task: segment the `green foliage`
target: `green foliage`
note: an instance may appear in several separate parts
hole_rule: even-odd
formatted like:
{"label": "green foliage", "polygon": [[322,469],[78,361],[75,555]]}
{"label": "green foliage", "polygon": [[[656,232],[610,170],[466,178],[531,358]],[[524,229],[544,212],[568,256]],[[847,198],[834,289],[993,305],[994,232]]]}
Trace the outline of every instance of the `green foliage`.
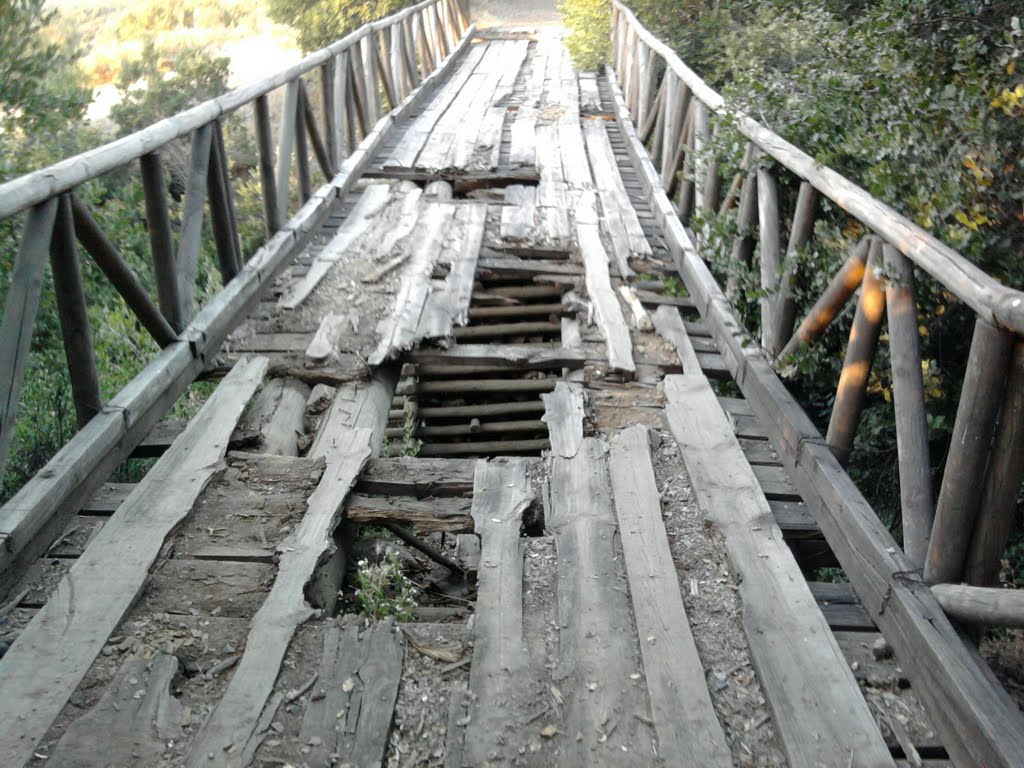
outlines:
{"label": "green foliage", "polygon": [[297,31],[299,45],[307,52],[319,49],[337,40],[366,23],[384,17],[413,4],[413,0],[380,0],[370,3],[359,0],[267,0],[268,15],[274,20],[292,27]]}
{"label": "green foliage", "polygon": [[588,71],[595,70],[608,59],[610,51],[609,31],[610,27],[610,2],[606,0],[560,0],[558,6],[562,16],[562,23],[570,31],[565,41],[574,64],[579,70]]}
{"label": "green foliage", "polygon": [[149,41],[138,59],[124,62],[116,82],[121,101],[111,109],[111,116],[124,135],[133,132],[197,104],[220,95],[227,90],[229,60],[224,57],[216,57],[199,48],[188,47],[182,50],[171,60],[161,57],[155,45]]}
{"label": "green foliage", "polygon": [[378,564],[371,564],[366,560],[360,560],[358,565],[356,597],[367,617],[378,620],[392,616],[401,621],[410,621],[413,617],[412,611],[416,608],[416,589],[402,571],[398,555],[392,551],[387,558]]}

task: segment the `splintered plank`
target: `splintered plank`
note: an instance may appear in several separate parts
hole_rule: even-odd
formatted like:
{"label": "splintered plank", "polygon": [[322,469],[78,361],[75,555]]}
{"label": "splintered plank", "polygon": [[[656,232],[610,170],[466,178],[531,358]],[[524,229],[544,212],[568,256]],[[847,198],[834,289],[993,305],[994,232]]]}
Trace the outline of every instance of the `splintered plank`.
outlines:
{"label": "splintered plank", "polygon": [[650,765],[654,755],[654,736],[643,692],[628,598],[615,545],[616,525],[605,461],[605,447],[599,439],[585,437],[575,458],[552,457],[549,528],[553,531],[557,556],[559,631],[558,661],[552,676],[564,699],[565,717],[559,737],[566,765]]}
{"label": "splintered plank", "polygon": [[415,228],[421,211],[420,203],[423,198],[423,191],[414,183],[406,181],[397,186],[397,194],[393,194],[387,205],[382,208],[375,218],[372,238],[364,238],[361,244],[361,259],[366,263],[377,265],[361,278],[362,282],[375,283],[402,264],[409,257],[411,250],[408,240]]}
{"label": "splintered plank", "polygon": [[396,522],[408,524],[421,532],[468,532],[474,530],[470,511],[471,501],[463,498],[445,498],[413,499],[405,497],[386,497],[351,494],[348,499],[345,510],[346,519],[356,522],[374,524],[382,522]]}
{"label": "splintered plank", "polygon": [[466,729],[463,763],[467,765],[485,765],[500,755],[510,758],[518,757],[518,742],[530,713],[536,706],[536,700],[525,680],[529,673],[523,634],[523,540],[520,535],[523,513],[532,498],[524,460],[512,458],[476,462],[472,514],[481,545],[474,633],[474,647],[469,686],[472,696],[470,719]]}
{"label": "splintered plank", "polygon": [[604,222],[612,243],[614,256],[621,275],[625,277],[634,274],[628,265],[628,257],[647,258],[652,252],[618,170],[616,159],[608,138],[604,120],[585,120],[582,127],[595,184],[604,216]]}
{"label": "splintered plank", "polygon": [[632,345],[628,328],[622,314],[621,307],[611,285],[608,267],[608,257],[601,239],[594,203],[593,193],[584,193],[578,206],[576,228],[580,252],[584,262],[586,288],[594,307],[599,327],[606,342],[608,362],[612,369],[635,374],[636,369],[632,354]]}
{"label": "splintered plank", "polygon": [[520,71],[527,54],[529,41],[509,41],[501,55],[501,75],[490,101],[480,127],[473,150],[473,161],[470,166],[472,170],[495,171],[498,165],[503,131],[508,110],[507,102],[512,93]]}
{"label": "splintered plank", "polygon": [[417,231],[413,233],[414,251],[403,273],[392,316],[382,321],[379,344],[369,358],[370,365],[379,365],[394,354],[411,346],[416,338],[416,333],[430,289],[430,274],[445,244],[446,236],[455,216],[455,205],[448,203],[432,203],[427,206],[420,218]]}
{"label": "splintered plank", "polygon": [[662,305],[652,315],[655,331],[666,340],[673,345],[685,374],[699,374],[701,370],[700,363],[692,343],[677,309],[673,307]]}
{"label": "splintered plank", "polygon": [[291,285],[279,301],[279,306],[284,309],[294,309],[305,300],[349,248],[358,242],[374,223],[374,217],[386,203],[392,189],[391,184],[371,184],[366,189],[336,234],[315,257],[308,271],[295,284]]}
{"label": "splintered plank", "polygon": [[456,366],[461,365],[490,365],[518,369],[551,368],[582,368],[587,359],[585,352],[569,350],[548,344],[456,344],[446,349],[420,348],[409,352],[409,360],[418,365]]}
{"label": "splintered plank", "polygon": [[554,454],[567,459],[573,458],[577,454],[583,439],[583,426],[584,410],[583,389],[581,385],[559,381],[553,392],[541,395],[545,405],[545,413],[542,419],[548,426],[552,450]]}
{"label": "splintered plank", "polygon": [[0,765],[20,766],[29,758],[93,662],[121,618],[137,598],[168,534],[189,514],[195,502],[217,470],[242,411],[262,379],[267,366],[266,358],[239,361],[185,430],[114,513],[0,662]]}
{"label": "splintered plank", "polygon": [[505,204],[501,209],[500,235],[503,241],[524,242],[530,241],[533,234],[536,214],[536,202],[537,192],[536,187],[519,185],[511,185],[505,189]]}
{"label": "splintered plank", "polygon": [[379,458],[369,461],[357,484],[356,491],[363,493],[431,497],[465,496],[472,493],[476,460],[461,459]]}
{"label": "splintered plank", "polygon": [[448,274],[444,281],[432,281],[415,334],[416,340],[449,337],[454,324],[465,325],[467,321],[479,253],[486,221],[486,205],[465,205],[458,207],[445,249],[452,257]]}
{"label": "splintered plank", "polygon": [[332,407],[311,454],[313,458],[324,457],[325,467],[320,482],[308,500],[306,512],[295,531],[278,546],[279,559],[277,577],[264,603],[253,619],[243,655],[223,697],[192,743],[185,763],[190,768],[209,765],[208,754],[222,755],[221,766],[246,766],[261,742],[264,731],[259,726],[264,710],[271,716],[281,702],[270,697],[283,659],[297,627],[316,612],[306,601],[305,588],[318,565],[333,552],[332,534],[339,521],[347,494],[372,453],[375,433],[381,433],[390,397],[388,382],[375,382],[358,390],[338,408]]}
{"label": "splintered plank", "polygon": [[699,375],[666,376],[664,384],[668,422],[679,445],[702,513],[722,531],[732,567],[741,580],[740,592],[743,603],[743,621],[751,652],[791,766],[819,766],[823,754],[833,755],[843,766],[893,766],[893,760],[852,673],[774,519],[772,511],[705,376]]}
{"label": "splintered plank", "polygon": [[357,766],[380,765],[384,758],[403,668],[403,646],[400,633],[392,622],[380,622],[361,632],[362,620],[357,615],[347,614],[339,621],[330,622],[325,632],[323,655],[315,683],[317,695],[311,696],[303,717],[299,741],[310,749],[303,761],[308,765],[327,765],[341,764]]}
{"label": "splintered plank", "polygon": [[644,668],[660,753],[679,766],[732,766],[732,755],[708,694],[704,669],[689,626],[661,514],[660,499],[650,455],[648,428],[638,425],[617,433],[611,440],[610,472],[616,510],[633,605]]}
{"label": "splintered plank", "polygon": [[160,651],[150,660],[140,653],[132,655],[124,662],[98,702],[82,716],[70,725],[46,760],[46,765],[61,768],[89,768],[98,764],[119,765],[159,764],[169,741],[178,743],[183,737],[181,704],[170,692],[171,683],[178,671],[179,663],[177,655]]}

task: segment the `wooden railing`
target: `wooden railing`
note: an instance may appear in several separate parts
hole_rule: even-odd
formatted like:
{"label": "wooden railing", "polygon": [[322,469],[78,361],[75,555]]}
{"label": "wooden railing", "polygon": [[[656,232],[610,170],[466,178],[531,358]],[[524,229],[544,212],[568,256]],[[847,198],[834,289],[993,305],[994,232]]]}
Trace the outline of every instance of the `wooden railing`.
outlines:
{"label": "wooden railing", "polygon": [[[418,97],[418,87],[463,48],[469,21],[461,0],[425,0],[387,18],[368,24],[278,74],[201,104],[116,141],[0,185],[0,221],[24,213],[24,222],[0,329],[0,477],[5,467],[46,266],[50,262],[80,432],[0,512],[0,587],[6,585],[12,562],[32,555],[32,540],[46,541],[46,528],[57,526],[75,504],[80,504],[136,445],[187,386],[256,299],[259,288],[283,268],[295,242],[318,223],[325,208],[368,163],[397,114]],[[77,245],[81,244],[163,352],[108,404],[102,401]],[[80,185],[137,163],[143,189],[155,286],[146,286],[132,270],[95,215],[74,192]],[[252,107],[267,243],[244,263],[223,135],[224,117],[247,106]],[[175,243],[161,151],[180,140],[191,144],[180,229]],[[208,214],[224,288],[197,313],[195,286],[204,219]],[[271,122],[270,95],[283,88],[283,105],[276,137]],[[315,191],[309,151],[325,184]],[[313,108],[314,88],[319,88],[319,110]]]}
{"label": "wooden railing", "polygon": [[[612,87],[619,100],[619,118],[645,188],[681,274],[748,402],[765,424],[783,462],[868,611],[897,650],[957,765],[1016,765],[1024,751],[1024,718],[972,649],[967,648],[947,617],[968,622],[1024,624],[1024,603],[1014,591],[992,589],[1015,518],[1024,464],[1024,292],[1006,287],[897,212],[746,115],[732,108],[669,48],[650,34],[620,0],[612,0]],[[974,311],[974,331],[954,427],[937,496],[933,492],[915,289],[915,266]],[[845,471],[862,409],[883,320],[887,323],[893,386],[903,538],[902,551]],[[860,290],[825,440],[775,374],[795,350],[814,342]],[[812,243],[821,196],[860,222],[868,234],[855,246],[806,317],[797,325],[795,254]],[[717,215],[734,216],[737,232],[725,263],[726,291],[719,289],[689,222]],[[737,322],[733,302],[741,271],[760,272],[760,345]],[[737,130],[749,142],[738,174],[724,179],[711,146],[716,124]],[[787,232],[779,210],[782,194],[796,200]],[[798,179],[792,188],[780,190],[778,169],[787,169]]]}
{"label": "wooden railing", "polygon": [[[883,318],[887,318],[897,430],[904,548],[909,558],[933,582],[992,583],[1013,519],[1024,457],[1018,436],[1023,426],[1019,403],[1024,394],[1023,371],[1024,293],[1006,287],[897,212],[746,115],[732,109],[672,51],[642,27],[631,12],[616,0],[613,12],[613,58],[627,104],[681,221],[687,225],[694,214],[734,214],[738,233],[731,249],[727,295],[735,289],[738,269],[760,266],[760,342],[777,364],[818,337],[860,289],[848,346],[825,441],[844,465],[850,457]],[[917,266],[976,312],[974,336],[952,441],[937,502],[933,506],[913,267]],[[793,295],[795,252],[811,243],[820,195],[859,220],[869,230],[798,326]],[[707,151],[715,120],[722,118],[750,141],[738,175],[722,180],[715,156]],[[790,229],[784,233],[779,213],[780,189],[771,165],[787,169],[800,178]],[[756,244],[759,264],[753,265]]]}

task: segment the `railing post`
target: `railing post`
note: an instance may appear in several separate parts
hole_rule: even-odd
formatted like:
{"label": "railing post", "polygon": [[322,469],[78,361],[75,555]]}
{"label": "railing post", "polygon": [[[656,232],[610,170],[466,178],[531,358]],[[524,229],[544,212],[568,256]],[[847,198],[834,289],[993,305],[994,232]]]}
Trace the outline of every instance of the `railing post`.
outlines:
{"label": "railing post", "polygon": [[324,121],[324,139],[326,143],[327,160],[330,170],[328,178],[337,173],[341,160],[341,147],[336,141],[337,137],[336,122],[336,110],[334,102],[334,83],[335,63],[340,56],[336,56],[320,66],[320,82]]}
{"label": "railing post", "polygon": [[193,134],[190,169],[186,187],[184,208],[177,255],[177,270],[178,292],[181,302],[183,318],[186,322],[191,319],[194,308],[194,291],[200,253],[207,178],[213,138],[213,123],[198,128]]}
{"label": "railing post", "polygon": [[158,153],[154,152],[141,156],[140,163],[146,209],[147,227],[149,234],[159,304],[162,312],[175,333],[179,333],[185,326],[177,280],[176,258],[173,243],[162,164]]}
{"label": "railing post", "polygon": [[995,585],[998,580],[1001,559],[1016,521],[1018,495],[1024,475],[1024,341],[1018,338],[1015,345],[1001,413],[993,444],[981,500],[981,511],[972,537],[965,575],[967,583],[983,586]]}
{"label": "railing post", "polygon": [[883,245],[884,262],[889,280],[886,286],[886,304],[897,442],[904,552],[916,567],[923,567],[933,520],[930,456],[919,344],[919,335],[912,263],[889,243]]}
{"label": "railing post", "polygon": [[885,296],[878,274],[882,263],[882,244],[879,238],[872,237],[868,259],[861,286],[861,292],[850,333],[849,340],[825,441],[843,467],[848,463],[852,449],[859,419],[863,409],[870,372],[876,349],[885,308]]}
{"label": "railing post", "polygon": [[269,104],[267,96],[262,94],[255,100],[254,111],[264,212],[265,228],[268,238],[281,228],[283,224],[277,189]]}
{"label": "railing post", "polygon": [[[747,172],[740,191],[740,200],[736,220],[737,229],[729,259],[726,293],[732,299],[738,289],[741,266],[749,268],[753,259],[754,243],[753,234],[757,219],[757,173],[755,168]],[[681,204],[680,213],[682,218],[683,209]]]}
{"label": "railing post", "polygon": [[226,151],[223,142],[222,128],[219,120],[213,123],[213,135],[207,179],[207,194],[209,201],[211,220],[223,284],[225,285],[241,271],[241,258],[229,177],[227,167]]}
{"label": "railing post", "polygon": [[344,50],[334,60],[332,84],[333,129],[331,143],[335,149],[336,157],[336,173],[342,162],[350,153],[350,146],[348,142],[348,122],[350,118],[348,107],[349,50]]}
{"label": "railing post", "polygon": [[295,131],[297,124],[297,111],[299,95],[299,84],[297,78],[287,83],[282,112],[278,146],[278,157],[276,175],[276,187],[277,197],[276,206],[280,223],[278,229],[288,217],[290,192],[291,158],[295,142]]}
{"label": "railing post", "polygon": [[1010,333],[977,318],[959,404],[937,504],[924,572],[925,579],[932,583],[958,583],[961,579],[977,515],[984,473],[989,457],[995,425],[1007,376],[1014,337]]}
{"label": "railing post", "polygon": [[777,297],[781,265],[779,235],[778,193],[775,178],[766,170],[758,169],[757,174],[758,223],[760,254],[761,289],[764,295],[760,298],[761,316],[761,334],[762,346],[767,349],[772,345],[772,341],[776,336],[774,325],[774,308]]}
{"label": "railing post", "polygon": [[295,145],[296,167],[299,186],[300,200],[303,204],[312,196],[312,184],[310,171],[305,113],[306,109],[306,93],[304,84],[300,77],[296,81],[298,85],[298,95],[295,114]]}
{"label": "railing post", "polygon": [[63,342],[79,429],[103,410],[93,342],[88,316],[69,193],[60,196],[50,248],[50,259]]}
{"label": "railing post", "polygon": [[58,206],[58,199],[52,198],[33,207],[28,213],[4,304],[3,320],[0,326],[0,359],[6,363],[0,369],[0,478],[6,466],[25,368],[30,350],[32,334],[40,300],[44,272]]}
{"label": "railing post", "polygon": [[817,190],[807,182],[802,182],[799,190],[785,256],[784,268],[779,283],[779,290],[775,302],[774,335],[768,345],[768,351],[773,357],[777,357],[786,341],[792,336],[796,317],[796,304],[793,294],[793,282],[796,274],[798,253],[807,243],[813,233],[817,204]]}

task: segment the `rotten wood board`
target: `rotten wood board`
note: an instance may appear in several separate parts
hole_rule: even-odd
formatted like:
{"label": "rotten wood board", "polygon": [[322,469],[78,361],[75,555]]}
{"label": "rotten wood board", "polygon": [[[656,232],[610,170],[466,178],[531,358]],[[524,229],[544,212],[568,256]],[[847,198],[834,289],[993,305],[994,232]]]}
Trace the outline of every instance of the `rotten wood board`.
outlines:
{"label": "rotten wood board", "polygon": [[371,496],[355,493],[349,495],[345,507],[345,518],[354,522],[374,524],[385,521],[406,524],[419,531],[460,533],[472,531],[471,502],[468,498],[432,498],[420,499],[398,496]]}
{"label": "rotten wood board", "polygon": [[138,596],[168,534],[189,514],[196,499],[216,472],[239,416],[264,375],[267,360],[259,358],[239,363],[223,381],[170,450],[162,456],[97,535],[91,547],[75,563],[52,596],[0,661],[0,714],[0,756],[6,765],[22,765],[32,754],[34,747],[48,730],[102,648],[113,629]]}
{"label": "rotten wood board", "polygon": [[579,449],[584,436],[583,424],[584,416],[584,391],[582,385],[558,381],[553,392],[540,395],[546,408],[542,421],[547,424],[553,454],[568,459],[575,456]]}

